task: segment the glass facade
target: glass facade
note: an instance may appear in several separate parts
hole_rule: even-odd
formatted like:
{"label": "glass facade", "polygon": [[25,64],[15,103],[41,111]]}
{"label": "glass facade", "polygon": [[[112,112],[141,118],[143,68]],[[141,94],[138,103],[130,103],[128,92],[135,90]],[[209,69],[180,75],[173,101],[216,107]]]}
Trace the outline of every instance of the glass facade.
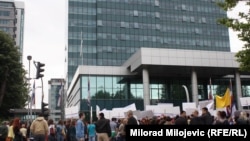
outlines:
{"label": "glass facade", "polygon": [[49,118],[52,119],[57,122],[58,121],[62,118],[62,113],[64,113],[63,106],[64,108],[65,102],[65,95],[64,86],[62,82],[65,81],[62,79],[51,79],[49,82],[49,86],[48,103],[49,104],[48,106],[50,111],[50,115]]}
{"label": "glass facade", "polygon": [[20,27],[19,37],[18,35],[19,39],[19,42],[17,43],[19,46],[19,50],[21,54],[21,59],[23,56],[22,57],[23,53],[23,49],[24,35],[24,9],[19,9],[20,11],[20,24],[19,29]]}
{"label": "glass facade", "polygon": [[50,100],[51,107],[49,107],[55,110],[61,110],[61,108],[59,104],[58,105],[59,102],[57,101],[61,100],[58,98],[60,97],[59,93],[61,86],[59,85],[52,85],[51,88],[50,93],[51,97],[50,95],[51,99]]}
{"label": "glass facade", "polygon": [[218,18],[225,17],[227,14],[216,5],[215,0],[69,0],[68,3],[68,62],[67,75],[69,85],[72,80],[74,74],[78,66],[82,64],[86,65],[109,66],[116,66],[120,65],[125,61],[141,47],[166,48],[197,50],[226,51],[230,51],[228,29],[225,27],[217,23]]}
{"label": "glass facade", "polygon": [[14,38],[15,38],[15,26],[16,22],[15,15],[16,14],[15,9],[14,2],[0,2],[0,30],[5,32],[7,33]]}
{"label": "glass facade", "polygon": [[[82,111],[89,111],[88,100],[88,94],[90,94],[91,104],[95,111],[95,105],[99,106],[101,110],[105,108],[109,110],[115,107],[124,107],[130,104],[135,103],[138,110],[144,110],[143,97],[143,87],[142,78],[138,77],[118,76],[81,76],[73,90],[70,96],[73,99],[69,100],[68,106],[79,104]],[[188,88],[190,100],[192,100],[191,89],[191,82],[190,78],[169,78],[155,77],[150,79],[150,104],[155,105],[158,103],[172,103],[176,106],[180,106],[181,108],[183,102],[187,102],[187,100],[183,86],[184,85]],[[216,79],[212,80],[211,91],[212,95],[223,95],[228,87],[230,82],[228,78],[223,79]],[[209,80],[202,78],[198,79],[198,95],[200,101],[208,99],[208,95],[210,91],[209,84]],[[243,80],[242,88],[243,96],[249,96],[250,90],[249,79]],[[234,95],[236,91],[234,79],[232,79],[232,91]],[[74,99],[80,102],[79,103],[73,100]],[[78,97],[80,98],[73,98]]]}
{"label": "glass facade", "polygon": [[20,54],[20,60],[22,63],[23,48],[23,44],[24,26],[24,3],[22,2],[17,2],[17,3],[13,1],[0,1],[0,30],[3,31],[13,37],[15,45],[16,45]]}

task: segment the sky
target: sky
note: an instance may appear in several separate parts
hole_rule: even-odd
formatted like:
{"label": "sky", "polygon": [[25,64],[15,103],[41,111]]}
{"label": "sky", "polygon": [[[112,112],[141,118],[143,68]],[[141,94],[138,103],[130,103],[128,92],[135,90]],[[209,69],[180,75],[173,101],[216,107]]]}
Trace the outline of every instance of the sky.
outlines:
{"label": "sky", "polygon": [[[48,103],[48,81],[52,78],[64,78],[64,72],[65,51],[66,41],[65,43],[66,35],[65,37],[66,29],[66,25],[65,21],[66,17],[66,0],[19,0],[25,2],[25,13],[24,36],[23,59],[23,63],[25,67],[25,70],[29,71],[29,62],[27,58],[28,54],[32,56],[32,60],[30,62],[30,74],[31,78],[34,78],[36,74],[36,69],[33,61],[40,62],[45,64],[44,69],[46,70],[42,73],[44,74],[43,80],[44,92],[44,101]],[[40,108],[41,106],[42,89],[37,87],[36,92],[36,106],[32,108]],[[41,86],[41,79],[31,80],[31,86],[33,86],[34,80],[36,87]]]}
{"label": "sky", "polygon": [[[36,69],[33,63],[33,61],[44,63],[45,65],[43,74],[44,74],[43,80],[44,90],[44,102],[48,102],[48,81],[54,78],[64,78],[65,74],[65,59],[66,51],[65,53],[66,39],[66,4],[67,0],[15,0],[18,1],[23,1],[25,4],[25,15],[24,36],[23,59],[24,68],[28,73],[29,67],[29,62],[27,58],[28,54],[32,56],[32,60],[30,62],[30,74],[31,78],[34,78],[36,74]],[[232,52],[236,52],[240,50],[243,45],[238,39],[236,33],[230,30],[230,43]],[[41,108],[41,102],[42,92],[41,88],[36,88],[36,105],[32,108]],[[244,7],[244,3],[241,2],[232,12],[229,12],[229,15],[235,17],[240,10],[246,11],[246,8]],[[39,78],[38,80],[30,80],[31,86],[33,86],[34,81],[37,87],[41,86],[41,81]]]}

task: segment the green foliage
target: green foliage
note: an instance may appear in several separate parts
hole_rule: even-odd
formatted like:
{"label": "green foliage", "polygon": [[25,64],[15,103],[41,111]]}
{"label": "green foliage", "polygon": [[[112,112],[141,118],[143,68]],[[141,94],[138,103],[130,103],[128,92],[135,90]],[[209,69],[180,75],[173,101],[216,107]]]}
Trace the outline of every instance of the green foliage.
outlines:
{"label": "green foliage", "polygon": [[239,0],[225,0],[225,2],[220,2],[219,0],[218,4],[220,8],[221,7],[223,10],[227,11],[230,10],[237,5],[238,1]]}
{"label": "green foliage", "polygon": [[1,31],[0,32],[0,84],[0,112],[1,110],[0,118],[8,118],[8,110],[14,108],[24,108],[28,99],[28,85],[26,81],[25,76],[26,73],[20,61],[20,55],[17,49],[14,44],[13,39],[7,34]]}
{"label": "green foliage", "polygon": [[[244,42],[243,50],[239,51],[236,55],[237,60],[240,64],[240,70],[250,72],[250,9],[247,13],[239,12],[238,16],[240,17],[236,19],[234,18],[223,18],[218,20],[221,24],[226,26],[232,29],[237,32],[238,32],[238,38],[242,41]],[[224,10],[226,11],[230,11],[231,10],[237,5],[238,1],[239,0],[225,0],[225,2],[219,2],[218,5],[220,7]],[[249,9],[250,7],[250,2],[246,2],[246,5]]]}

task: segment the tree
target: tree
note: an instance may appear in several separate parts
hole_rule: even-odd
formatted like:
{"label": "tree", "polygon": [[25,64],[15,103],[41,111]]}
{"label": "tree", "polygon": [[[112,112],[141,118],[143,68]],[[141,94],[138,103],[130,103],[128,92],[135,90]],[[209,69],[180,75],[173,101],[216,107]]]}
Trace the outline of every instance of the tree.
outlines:
{"label": "tree", "polygon": [[[231,17],[223,18],[219,19],[219,23],[220,23],[232,29],[237,32],[238,32],[238,38],[242,41],[244,42],[243,50],[240,51],[236,53],[236,56],[237,60],[240,64],[240,70],[250,72],[250,9],[247,13],[241,12],[239,12],[239,18],[229,18]],[[223,2],[218,2],[219,8],[220,6],[223,10],[228,11],[232,10],[238,3],[241,0],[226,0]],[[249,8],[250,5],[250,2],[246,2],[246,4]]]}
{"label": "tree", "polygon": [[0,84],[0,110],[1,112],[0,117],[5,118],[7,118],[9,109],[16,108],[22,108],[25,106],[28,99],[28,85],[26,81],[25,76],[26,73],[22,66],[22,64],[20,60],[20,55],[17,49],[14,44],[13,39],[7,34],[1,31],[0,32]]}

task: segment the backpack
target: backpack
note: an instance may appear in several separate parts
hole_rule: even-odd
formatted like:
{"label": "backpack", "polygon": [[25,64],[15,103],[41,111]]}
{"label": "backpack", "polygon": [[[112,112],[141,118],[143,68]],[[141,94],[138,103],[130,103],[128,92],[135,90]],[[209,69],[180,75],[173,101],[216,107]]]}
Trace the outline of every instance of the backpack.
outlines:
{"label": "backpack", "polygon": [[52,127],[50,127],[50,135],[53,136],[55,135],[55,129]]}

